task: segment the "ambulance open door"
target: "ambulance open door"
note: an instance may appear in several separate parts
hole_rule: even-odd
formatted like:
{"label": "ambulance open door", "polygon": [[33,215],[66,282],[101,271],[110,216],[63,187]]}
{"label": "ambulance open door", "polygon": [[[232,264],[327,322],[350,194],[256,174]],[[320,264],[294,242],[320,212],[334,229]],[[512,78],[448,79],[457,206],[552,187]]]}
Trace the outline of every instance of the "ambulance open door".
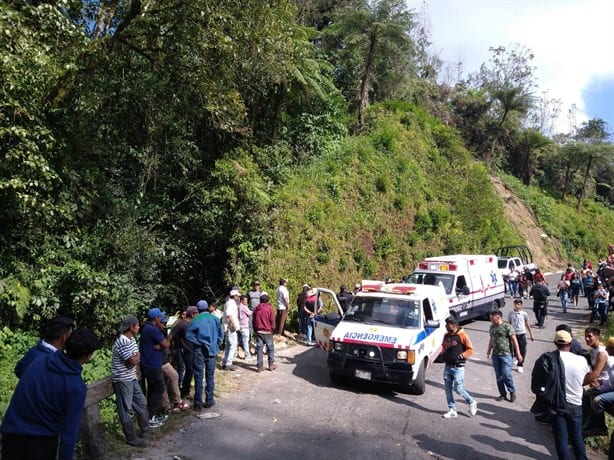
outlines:
{"label": "ambulance open door", "polygon": [[330,335],[336,326],[344,316],[344,312],[334,292],[324,288],[316,288],[318,300],[318,304],[321,308],[314,318],[314,329],[316,342],[316,346],[328,352],[330,343]]}

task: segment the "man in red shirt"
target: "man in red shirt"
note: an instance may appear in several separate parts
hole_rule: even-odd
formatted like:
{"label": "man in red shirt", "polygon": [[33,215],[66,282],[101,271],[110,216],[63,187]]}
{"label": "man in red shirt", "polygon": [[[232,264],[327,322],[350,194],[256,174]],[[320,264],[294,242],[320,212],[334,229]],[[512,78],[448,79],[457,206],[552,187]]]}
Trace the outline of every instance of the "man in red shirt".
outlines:
{"label": "man in red shirt", "polygon": [[263,361],[263,349],[266,344],[269,369],[271,371],[275,370],[277,366],[275,363],[273,333],[275,329],[275,313],[273,308],[269,301],[269,294],[263,293],[260,298],[260,304],[254,309],[252,317],[253,319],[253,328],[255,333],[256,341],[257,367],[257,372],[264,372]]}

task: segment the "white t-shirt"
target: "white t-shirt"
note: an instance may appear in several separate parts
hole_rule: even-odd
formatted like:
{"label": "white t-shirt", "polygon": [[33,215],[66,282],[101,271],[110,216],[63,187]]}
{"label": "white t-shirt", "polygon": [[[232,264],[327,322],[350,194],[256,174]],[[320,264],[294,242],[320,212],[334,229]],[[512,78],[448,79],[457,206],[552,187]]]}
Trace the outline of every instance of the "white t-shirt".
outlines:
{"label": "white t-shirt", "polygon": [[224,325],[224,330],[230,330],[231,332],[235,332],[239,329],[238,310],[238,306],[236,301],[231,297],[225,302],[224,308],[223,317],[222,321]]}
{"label": "white t-shirt", "polygon": [[513,310],[508,313],[508,320],[514,329],[516,335],[526,334],[525,321],[528,321],[528,317],[527,313],[523,310],[517,312]]}
{"label": "white t-shirt", "polygon": [[289,292],[286,286],[280,284],[276,289],[276,293],[277,305],[276,303],[277,310],[287,310],[289,303]]}
{"label": "white t-shirt", "polygon": [[[599,354],[603,353],[607,355],[606,349],[604,345],[599,345],[597,348],[591,349],[590,356],[591,362],[591,366],[594,367],[597,362]],[[607,363],[602,370],[599,376],[600,380],[604,381],[609,379],[608,366]]]}
{"label": "white t-shirt", "polygon": [[564,366],[566,383],[565,387],[567,403],[577,406],[582,406],[583,384],[584,378],[590,371],[590,367],[586,359],[582,356],[577,355],[567,351],[560,351],[560,356]]}

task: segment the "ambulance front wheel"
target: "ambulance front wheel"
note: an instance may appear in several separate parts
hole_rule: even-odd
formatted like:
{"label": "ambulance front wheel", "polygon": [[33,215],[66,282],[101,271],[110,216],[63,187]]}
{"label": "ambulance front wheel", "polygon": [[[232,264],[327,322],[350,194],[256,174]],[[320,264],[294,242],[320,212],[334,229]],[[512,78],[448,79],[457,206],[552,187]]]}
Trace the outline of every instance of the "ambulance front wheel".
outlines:
{"label": "ambulance front wheel", "polygon": [[425,380],[426,364],[424,360],[420,365],[417,376],[412,384],[411,388],[411,392],[416,395],[421,395],[425,393],[426,387],[426,378]]}

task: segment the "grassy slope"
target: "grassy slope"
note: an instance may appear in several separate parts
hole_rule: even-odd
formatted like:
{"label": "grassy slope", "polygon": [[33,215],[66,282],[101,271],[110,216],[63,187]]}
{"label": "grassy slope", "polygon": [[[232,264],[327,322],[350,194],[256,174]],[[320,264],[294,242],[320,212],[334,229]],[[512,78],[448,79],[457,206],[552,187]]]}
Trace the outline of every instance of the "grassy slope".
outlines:
{"label": "grassy slope", "polygon": [[335,288],[341,283],[351,284],[363,278],[382,278],[386,273],[397,279],[411,271],[423,256],[458,252],[475,253],[491,250],[498,245],[520,242],[509,222],[504,217],[502,201],[495,194],[484,167],[473,161],[454,132],[418,109],[405,104],[390,104],[373,111],[369,134],[348,138],[306,167],[296,171],[280,192],[275,217],[276,242],[268,251],[268,261],[262,271],[274,279],[285,275],[296,292],[303,282]]}

